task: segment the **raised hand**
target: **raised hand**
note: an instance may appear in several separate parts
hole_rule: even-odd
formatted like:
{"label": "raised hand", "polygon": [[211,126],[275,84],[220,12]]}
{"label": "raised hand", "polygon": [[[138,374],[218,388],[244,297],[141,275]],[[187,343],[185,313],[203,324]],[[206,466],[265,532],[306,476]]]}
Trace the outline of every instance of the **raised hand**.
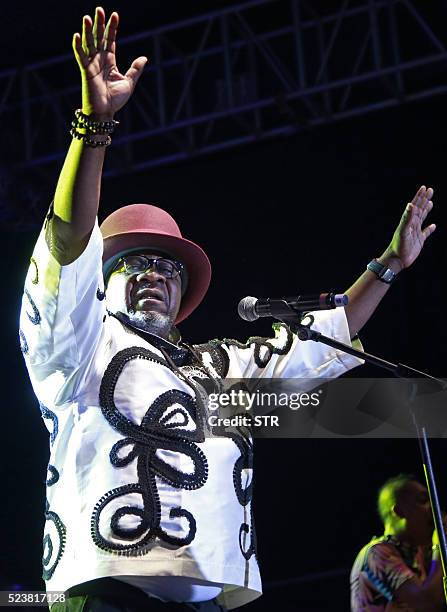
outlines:
{"label": "raised hand", "polygon": [[116,64],[116,36],[119,20],[117,12],[112,13],[106,26],[105,13],[102,7],[97,7],[95,13],[94,23],[89,15],[83,17],[82,37],[78,32],[73,35],[73,48],[82,76],[82,109],[85,114],[92,115],[99,120],[107,120],[112,119],[115,113],[126,104],[132,93],[147,61],[147,57],[137,57],[125,74],[121,74]]}
{"label": "raised hand", "polygon": [[435,224],[431,224],[423,229],[422,226],[428,214],[431,210],[433,206],[431,199],[433,195],[433,189],[429,187],[421,186],[414,196],[412,202],[408,203],[402,216],[399,225],[395,231],[390,245],[386,251],[387,255],[397,259],[402,268],[408,268],[416,259],[420,253],[424,245],[426,239],[434,232],[436,228]]}

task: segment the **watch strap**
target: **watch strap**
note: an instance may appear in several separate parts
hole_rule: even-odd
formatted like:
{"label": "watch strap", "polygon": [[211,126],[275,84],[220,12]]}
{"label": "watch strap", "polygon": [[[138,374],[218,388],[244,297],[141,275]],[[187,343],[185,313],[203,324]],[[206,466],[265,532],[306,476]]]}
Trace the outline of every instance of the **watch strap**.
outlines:
{"label": "watch strap", "polygon": [[371,271],[376,274],[377,278],[382,282],[388,284],[392,284],[395,280],[397,275],[389,268],[388,268],[375,259],[374,259],[367,265],[367,269]]}

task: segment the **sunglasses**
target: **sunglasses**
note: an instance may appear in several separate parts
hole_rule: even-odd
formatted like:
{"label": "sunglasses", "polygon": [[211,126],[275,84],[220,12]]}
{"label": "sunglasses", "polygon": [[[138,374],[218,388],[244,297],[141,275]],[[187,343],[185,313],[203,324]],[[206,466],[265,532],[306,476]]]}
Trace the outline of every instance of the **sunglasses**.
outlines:
{"label": "sunglasses", "polygon": [[152,258],[142,255],[130,255],[119,258],[115,266],[113,267],[112,272],[118,272],[130,275],[144,273],[151,269],[155,270],[159,274],[163,276],[167,279],[176,279],[179,275],[183,282],[185,273],[185,269],[182,263],[172,260],[164,258]]}

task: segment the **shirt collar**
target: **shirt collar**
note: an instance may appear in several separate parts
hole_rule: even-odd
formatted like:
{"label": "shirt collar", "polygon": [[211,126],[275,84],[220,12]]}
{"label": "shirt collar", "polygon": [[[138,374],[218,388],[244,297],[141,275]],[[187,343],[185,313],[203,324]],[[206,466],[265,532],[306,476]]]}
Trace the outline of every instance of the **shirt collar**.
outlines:
{"label": "shirt collar", "polygon": [[108,313],[112,316],[119,320],[124,325],[157,349],[163,349],[167,353],[174,363],[175,365],[180,366],[185,364],[189,357],[189,353],[188,349],[179,346],[155,334],[141,330],[132,324],[124,313],[119,312],[115,313]]}

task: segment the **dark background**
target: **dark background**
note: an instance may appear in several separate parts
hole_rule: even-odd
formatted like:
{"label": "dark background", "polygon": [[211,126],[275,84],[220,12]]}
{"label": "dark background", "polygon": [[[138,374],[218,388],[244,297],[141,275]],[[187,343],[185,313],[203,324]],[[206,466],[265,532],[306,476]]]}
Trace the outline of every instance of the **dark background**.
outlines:
{"label": "dark background", "polygon": [[[399,360],[442,377],[446,377],[447,339],[445,320],[446,213],[445,96],[438,97],[303,132],[295,136],[106,181],[103,186],[100,218],[121,205],[142,201],[159,203],[174,215],[185,236],[202,245],[212,260],[214,277],[206,300],[180,328],[184,338],[195,343],[215,338],[268,334],[270,322],[245,323],[237,317],[236,304],[244,295],[267,296],[346,289],[371,259],[384,251],[406,203],[421,184],[435,187],[435,207],[430,220],[439,226],[416,263],[400,277],[361,334],[366,349],[390,360]],[[280,601],[282,610],[349,610],[348,571],[359,548],[382,529],[375,513],[375,491],[386,478],[401,471],[422,474],[416,441],[410,440],[258,440],[256,444],[256,478],[255,511],[261,568],[267,595],[245,609],[267,610]],[[5,226],[1,232],[3,284],[1,307],[3,410],[0,450],[1,484],[0,522],[1,526],[0,578],[3,588],[19,585],[28,589],[41,589],[40,566],[48,439],[18,346],[17,327],[23,280],[38,230],[15,231]],[[10,5],[2,8],[2,35],[6,52],[1,55],[1,67],[10,67],[69,51],[71,36],[84,12],[93,11],[93,5],[76,1],[63,6],[56,2],[43,2],[33,8]],[[104,7],[120,11],[125,35],[231,3],[220,2],[126,2]],[[445,442],[435,439],[432,446],[441,499],[446,500]],[[41,203],[42,217],[54,190],[57,175],[47,184],[30,177],[30,186]],[[22,185],[14,195],[18,205],[27,205]],[[357,373],[363,376],[379,375],[376,369],[366,366]],[[283,585],[277,581],[296,578],[296,584]]]}

